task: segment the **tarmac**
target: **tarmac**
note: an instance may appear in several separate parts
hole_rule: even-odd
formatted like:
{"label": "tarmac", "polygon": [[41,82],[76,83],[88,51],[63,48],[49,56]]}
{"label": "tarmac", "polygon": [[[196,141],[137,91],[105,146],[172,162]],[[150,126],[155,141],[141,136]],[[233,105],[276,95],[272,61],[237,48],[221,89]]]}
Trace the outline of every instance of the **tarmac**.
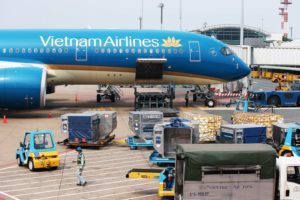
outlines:
{"label": "tarmac", "polygon": [[[148,163],[148,158],[152,150],[146,149],[130,150],[128,146],[122,142],[130,133],[128,126],[128,112],[133,110],[133,88],[122,88],[123,94],[122,99],[114,104],[108,101],[96,103],[96,92],[97,86],[60,86],[56,88],[56,93],[47,95],[47,104],[46,108],[31,111],[27,110],[23,111],[0,111],[1,116],[6,115],[7,121],[5,125],[1,120],[0,128],[0,200],[5,199],[21,200],[64,199],[114,199],[118,200],[133,199],[153,200],[160,199],[158,196],[158,180],[140,179],[126,179],[125,176],[128,171],[134,168],[158,168]],[[117,112],[118,116],[118,124],[117,128],[114,132],[117,141],[99,149],[84,149],[83,151],[86,157],[86,166],[82,175],[87,179],[88,183],[85,187],[76,186],[76,164],[72,162],[76,157],[76,152],[62,145],[56,145],[60,153],[61,164],[58,170],[41,170],[34,172],[30,172],[27,167],[18,167],[15,158],[15,152],[23,138],[25,132],[29,130],[40,130],[47,129],[51,130],[54,134],[56,141],[61,141],[68,137],[61,132],[61,125],[60,116],[67,113],[74,112],[82,112],[91,110],[112,110]],[[211,109],[204,107],[203,102],[191,102],[187,109],[184,105],[184,93],[190,88],[183,88],[176,90],[175,108],[182,112],[187,111],[197,111],[222,115],[225,120],[225,123],[229,123],[230,117],[233,112],[234,107],[227,108],[223,107],[218,107]],[[282,113],[288,121],[300,121],[299,108],[280,108],[277,112]]]}

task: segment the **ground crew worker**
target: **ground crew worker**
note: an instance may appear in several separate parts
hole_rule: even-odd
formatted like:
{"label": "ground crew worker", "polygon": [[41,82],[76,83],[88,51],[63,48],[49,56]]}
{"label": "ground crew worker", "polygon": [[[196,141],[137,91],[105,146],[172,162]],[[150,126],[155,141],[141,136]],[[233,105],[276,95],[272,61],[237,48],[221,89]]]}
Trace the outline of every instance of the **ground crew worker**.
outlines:
{"label": "ground crew worker", "polygon": [[185,95],[185,99],[186,105],[185,103],[186,107],[190,106],[188,105],[189,103],[189,91],[187,91]]}
{"label": "ground crew worker", "polygon": [[78,179],[77,186],[84,186],[88,183],[87,182],[83,177],[82,174],[85,164],[85,157],[82,151],[81,147],[77,147],[76,150],[78,153],[76,163],[77,161],[77,170],[76,175]]}

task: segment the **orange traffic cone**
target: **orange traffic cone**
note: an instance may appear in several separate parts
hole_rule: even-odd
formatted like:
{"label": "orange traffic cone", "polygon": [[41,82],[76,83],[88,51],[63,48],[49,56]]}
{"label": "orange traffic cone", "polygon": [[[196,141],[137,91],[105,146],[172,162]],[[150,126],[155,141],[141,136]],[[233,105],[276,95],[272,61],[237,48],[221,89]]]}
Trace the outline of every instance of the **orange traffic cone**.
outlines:
{"label": "orange traffic cone", "polygon": [[7,122],[6,115],[4,115],[3,118],[3,123],[6,124]]}

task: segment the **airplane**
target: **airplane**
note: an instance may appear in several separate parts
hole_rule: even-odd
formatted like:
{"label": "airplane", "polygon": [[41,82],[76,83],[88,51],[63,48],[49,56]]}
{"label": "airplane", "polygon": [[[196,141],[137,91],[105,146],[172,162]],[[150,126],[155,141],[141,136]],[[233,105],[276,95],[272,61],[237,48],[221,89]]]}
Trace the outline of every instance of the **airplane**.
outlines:
{"label": "airplane", "polygon": [[13,109],[27,109],[40,108],[46,106],[46,95],[55,92],[55,86],[74,84],[110,84],[114,85],[125,84],[213,84],[238,80],[250,74],[250,68],[238,57],[233,53],[227,45],[213,38],[198,34],[187,32],[148,30],[67,30],[46,30],[0,30],[0,108]]}

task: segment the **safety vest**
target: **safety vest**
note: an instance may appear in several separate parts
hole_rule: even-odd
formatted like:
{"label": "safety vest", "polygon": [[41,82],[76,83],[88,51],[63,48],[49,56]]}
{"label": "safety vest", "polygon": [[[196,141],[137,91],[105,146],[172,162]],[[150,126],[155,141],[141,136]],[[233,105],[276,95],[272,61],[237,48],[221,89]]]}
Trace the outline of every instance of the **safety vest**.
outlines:
{"label": "safety vest", "polygon": [[77,165],[81,165],[84,166],[85,164],[85,159],[83,153],[82,152],[78,154],[77,159]]}

